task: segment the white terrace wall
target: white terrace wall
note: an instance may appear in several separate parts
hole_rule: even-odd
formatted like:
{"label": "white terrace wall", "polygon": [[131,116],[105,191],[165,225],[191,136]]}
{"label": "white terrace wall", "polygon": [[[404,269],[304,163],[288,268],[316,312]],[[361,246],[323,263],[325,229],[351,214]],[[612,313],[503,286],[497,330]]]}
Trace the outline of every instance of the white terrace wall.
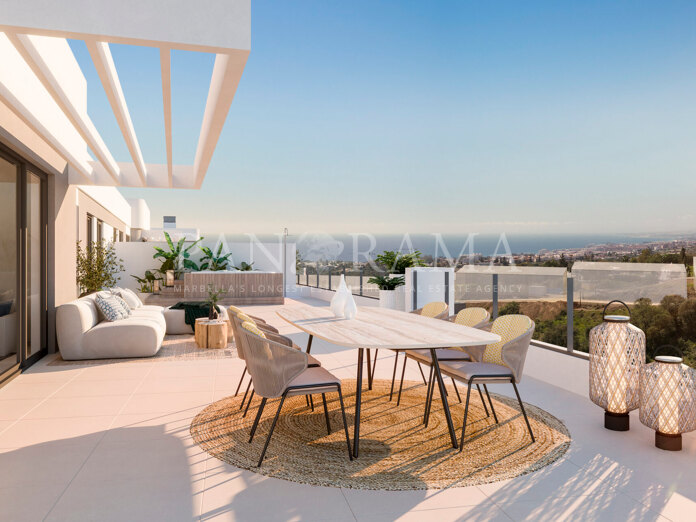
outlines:
{"label": "white terrace wall", "polygon": [[[146,270],[153,270],[159,267],[162,262],[152,257],[155,253],[155,246],[168,250],[167,242],[123,242],[114,245],[117,256],[123,260],[125,270],[120,276],[119,285],[128,288],[136,290],[138,286],[137,281],[131,275],[142,277]],[[236,242],[223,244],[223,254],[232,253],[230,260],[232,265],[239,265],[242,261],[253,264],[254,270],[283,273],[283,243],[279,242]],[[288,242],[286,253],[286,289],[291,293],[295,291],[296,281],[295,263],[296,257],[296,244]],[[191,259],[198,264],[203,254],[197,244],[191,251]],[[211,247],[216,253],[218,244],[212,240],[204,241],[198,245]]]}

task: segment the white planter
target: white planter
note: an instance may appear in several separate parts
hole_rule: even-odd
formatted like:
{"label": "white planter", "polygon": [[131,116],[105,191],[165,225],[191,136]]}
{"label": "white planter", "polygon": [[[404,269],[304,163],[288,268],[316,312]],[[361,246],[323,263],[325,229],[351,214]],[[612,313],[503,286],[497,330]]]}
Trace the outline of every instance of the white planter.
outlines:
{"label": "white planter", "polygon": [[379,304],[381,308],[397,309],[397,290],[379,290]]}
{"label": "white planter", "polygon": [[138,291],[135,292],[139,299],[145,304],[146,304],[146,299],[153,294],[151,293],[147,293],[137,292]]}
{"label": "white planter", "polygon": [[394,290],[395,298],[395,309],[402,311],[405,311],[406,307],[406,285],[401,285]]}

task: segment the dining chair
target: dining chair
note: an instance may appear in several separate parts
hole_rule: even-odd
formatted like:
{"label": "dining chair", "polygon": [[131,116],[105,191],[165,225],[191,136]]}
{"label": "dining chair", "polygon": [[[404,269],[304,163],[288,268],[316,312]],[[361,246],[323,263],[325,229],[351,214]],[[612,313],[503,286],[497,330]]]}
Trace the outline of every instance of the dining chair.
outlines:
{"label": "dining chair", "polygon": [[[245,338],[241,336],[238,337],[241,324],[245,322],[249,322],[265,333],[268,338],[274,341],[285,345],[296,350],[302,351],[302,348],[295,344],[289,338],[278,333],[278,330],[265,323],[258,323],[249,316],[242,312],[236,312],[230,308],[230,323],[231,323],[239,357],[246,361],[245,351],[246,353]],[[253,383],[250,376],[239,410],[245,408],[243,416],[247,416],[246,415],[254,395]],[[247,371],[246,363],[244,368],[237,387],[234,396],[238,395],[240,389]],[[310,367],[321,366],[321,362],[313,356],[308,355]],[[308,400],[308,405],[314,410],[313,401]]]}
{"label": "dining chair", "polygon": [[[449,308],[448,303],[436,301],[428,303],[424,306],[409,313],[411,313],[432,318],[441,319],[446,318]],[[406,350],[394,349],[395,358],[389,400],[392,401],[399,356],[400,354]],[[404,357],[404,361],[401,376],[401,387],[403,384],[404,376],[408,357]],[[424,384],[428,384],[420,363],[417,364],[422,377]],[[400,404],[401,392],[400,388],[397,400],[397,406]],[[375,362],[373,365],[373,372],[376,365],[376,353],[375,355]]]}
{"label": "dining chair", "polygon": [[[469,307],[461,310],[455,315],[449,316],[446,320],[464,326],[480,329],[486,329],[490,324],[490,314],[486,309],[479,307]],[[454,361],[480,361],[483,353],[484,346],[441,348],[436,350],[439,363]],[[431,397],[434,392],[435,382],[433,378],[434,374],[434,369],[430,350],[411,350],[406,352],[406,357],[430,367],[428,382],[428,388],[426,392],[426,402],[424,414],[424,425],[428,427]],[[479,385],[476,385],[487,416],[490,416]],[[452,379],[452,383],[459,402],[462,402],[460,393],[456,384],[456,380]],[[403,379],[400,384],[400,392],[403,385]]]}
{"label": "dining chair", "polygon": [[269,399],[280,398],[279,405],[271,425],[258,463],[259,468],[262,463],[284,403],[286,399],[291,396],[321,394],[323,401],[327,432],[332,433],[326,398],[327,393],[338,392],[349,459],[353,459],[340,380],[321,366],[310,367],[308,354],[267,338],[266,334],[251,322],[246,321],[241,324],[240,333],[245,342],[247,367],[253,381],[256,393],[262,397],[250,434],[249,443],[252,442],[264,409]]}
{"label": "dining chair", "polygon": [[531,438],[533,443],[535,439],[522,401],[517,386],[522,377],[524,365],[530,342],[534,333],[535,323],[527,316],[516,314],[499,316],[491,325],[491,332],[501,336],[501,341],[486,345],[480,362],[454,361],[444,363],[439,366],[443,374],[466,383],[467,387],[467,392],[462,430],[462,436],[459,450],[462,452],[467,423],[468,411],[472,384],[483,384],[496,424],[499,424],[486,384],[511,383],[513,387]]}

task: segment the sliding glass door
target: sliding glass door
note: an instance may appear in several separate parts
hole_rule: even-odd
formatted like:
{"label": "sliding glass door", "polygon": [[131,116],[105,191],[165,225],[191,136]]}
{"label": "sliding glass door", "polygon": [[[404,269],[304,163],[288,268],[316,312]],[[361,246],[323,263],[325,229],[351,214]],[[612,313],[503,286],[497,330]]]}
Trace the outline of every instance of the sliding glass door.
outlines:
{"label": "sliding glass door", "polygon": [[26,367],[46,353],[47,343],[46,318],[47,314],[46,289],[47,285],[46,264],[47,205],[46,176],[5,150],[0,148],[0,382],[21,367]]}
{"label": "sliding glass door", "polygon": [[19,355],[19,310],[18,295],[19,287],[18,276],[19,254],[18,241],[18,191],[20,172],[19,165],[0,154],[0,381],[3,374],[16,368],[20,360]]}

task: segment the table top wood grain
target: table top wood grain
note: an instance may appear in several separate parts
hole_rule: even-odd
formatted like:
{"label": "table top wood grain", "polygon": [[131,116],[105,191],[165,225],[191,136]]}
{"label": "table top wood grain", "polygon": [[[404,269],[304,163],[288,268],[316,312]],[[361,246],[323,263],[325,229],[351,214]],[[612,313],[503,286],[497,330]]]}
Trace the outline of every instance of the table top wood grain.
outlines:
{"label": "table top wood grain", "polygon": [[389,309],[374,307],[359,307],[357,316],[351,320],[335,317],[328,307],[285,307],[277,312],[282,319],[311,335],[337,345],[355,348],[424,349],[457,346],[473,346],[489,344],[501,340],[498,335],[481,330],[456,324],[452,322]]}

